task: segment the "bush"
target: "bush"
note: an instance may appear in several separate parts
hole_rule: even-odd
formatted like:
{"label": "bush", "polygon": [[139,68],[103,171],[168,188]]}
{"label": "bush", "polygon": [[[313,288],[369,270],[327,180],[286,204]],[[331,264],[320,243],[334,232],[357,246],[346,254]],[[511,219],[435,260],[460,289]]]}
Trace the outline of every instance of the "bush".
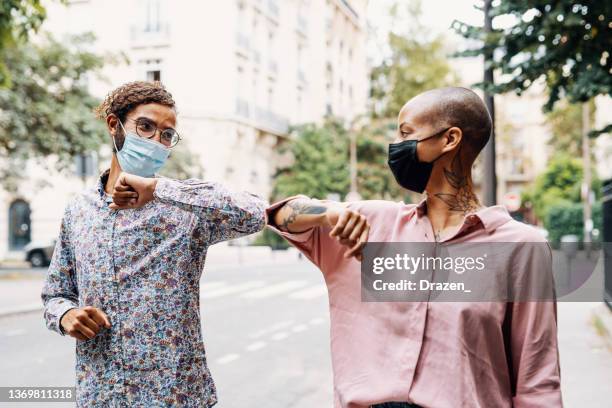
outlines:
{"label": "bush", "polygon": [[[549,207],[544,222],[544,227],[548,230],[549,234],[548,238],[550,242],[554,247],[558,246],[563,235],[573,234],[578,236],[581,242],[584,238],[583,221],[583,207],[582,203],[574,203],[567,201],[560,201]],[[600,240],[602,235],[602,207],[601,202],[596,202],[592,208],[592,216],[594,223],[594,228],[600,231],[598,240]],[[593,241],[597,240],[594,236]]]}
{"label": "bush", "polygon": [[258,246],[268,246],[275,250],[283,250],[289,248],[290,244],[282,237],[267,227],[254,241],[251,245]]}

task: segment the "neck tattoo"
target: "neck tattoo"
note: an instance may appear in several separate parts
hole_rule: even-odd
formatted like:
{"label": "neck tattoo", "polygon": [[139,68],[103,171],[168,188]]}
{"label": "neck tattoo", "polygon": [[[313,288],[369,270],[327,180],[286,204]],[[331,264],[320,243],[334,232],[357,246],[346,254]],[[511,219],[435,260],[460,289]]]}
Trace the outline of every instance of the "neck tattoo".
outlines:
{"label": "neck tattoo", "polygon": [[445,178],[455,191],[454,193],[437,193],[433,195],[440,199],[448,206],[450,211],[456,211],[465,214],[476,211],[480,206],[477,196],[474,193],[464,170],[461,160],[461,147],[452,161],[450,169],[443,169]]}

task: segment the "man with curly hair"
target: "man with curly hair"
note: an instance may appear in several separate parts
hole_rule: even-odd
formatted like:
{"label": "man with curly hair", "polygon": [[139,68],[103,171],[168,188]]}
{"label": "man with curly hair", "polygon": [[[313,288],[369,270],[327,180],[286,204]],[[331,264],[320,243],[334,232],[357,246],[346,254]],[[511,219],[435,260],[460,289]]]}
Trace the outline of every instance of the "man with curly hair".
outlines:
{"label": "man with curly hair", "polygon": [[177,112],[172,95],[159,83],[131,82],[111,92],[97,110],[98,116],[105,119],[113,146],[113,154],[109,169],[102,174],[95,186],[79,195],[68,204],[62,220],[60,234],[42,293],[47,328],[76,339],[76,399],[78,407],[210,407],[216,403],[215,386],[207,367],[199,315],[199,282],[208,247],[213,244],[260,231],[265,225],[265,200],[247,192],[232,192],[220,184],[192,179],[181,181],[155,176],[180,138],[176,130]]}

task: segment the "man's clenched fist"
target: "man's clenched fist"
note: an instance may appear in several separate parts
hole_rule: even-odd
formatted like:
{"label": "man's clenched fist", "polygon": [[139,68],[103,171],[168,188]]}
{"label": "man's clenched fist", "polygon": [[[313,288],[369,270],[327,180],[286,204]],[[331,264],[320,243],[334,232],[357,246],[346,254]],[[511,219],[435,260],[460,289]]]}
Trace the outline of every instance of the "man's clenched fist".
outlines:
{"label": "man's clenched fist", "polygon": [[112,194],[113,202],[109,207],[116,210],[120,209],[135,208],[141,207],[154,198],[153,196],[157,182],[156,178],[146,178],[126,173],[121,173],[115,184]]}
{"label": "man's clenched fist", "polygon": [[103,311],[98,308],[89,306],[84,306],[86,307],[72,309],[65,313],[61,319],[60,324],[64,332],[79,340],[86,340],[94,338],[98,333],[102,327],[110,328],[111,324],[109,318]]}

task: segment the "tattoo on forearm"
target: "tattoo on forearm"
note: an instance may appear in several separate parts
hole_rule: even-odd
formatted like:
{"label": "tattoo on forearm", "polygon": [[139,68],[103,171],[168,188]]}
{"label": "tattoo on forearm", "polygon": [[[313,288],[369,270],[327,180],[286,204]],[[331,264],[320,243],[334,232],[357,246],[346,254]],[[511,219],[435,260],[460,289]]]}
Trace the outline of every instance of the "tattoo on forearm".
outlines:
{"label": "tattoo on forearm", "polygon": [[440,199],[448,205],[450,211],[459,211],[466,214],[479,208],[480,204],[478,199],[469,183],[461,161],[461,150],[459,150],[453,159],[451,165],[451,169],[444,169],[444,175],[451,186],[457,191],[453,194],[445,193],[436,193],[435,196]]}
{"label": "tattoo on forearm", "polygon": [[285,231],[289,231],[288,226],[294,222],[301,215],[315,215],[324,213],[327,209],[325,206],[316,204],[312,201],[302,200],[292,200],[285,204],[284,206],[290,210],[287,215],[283,218],[278,226],[281,230]]}

